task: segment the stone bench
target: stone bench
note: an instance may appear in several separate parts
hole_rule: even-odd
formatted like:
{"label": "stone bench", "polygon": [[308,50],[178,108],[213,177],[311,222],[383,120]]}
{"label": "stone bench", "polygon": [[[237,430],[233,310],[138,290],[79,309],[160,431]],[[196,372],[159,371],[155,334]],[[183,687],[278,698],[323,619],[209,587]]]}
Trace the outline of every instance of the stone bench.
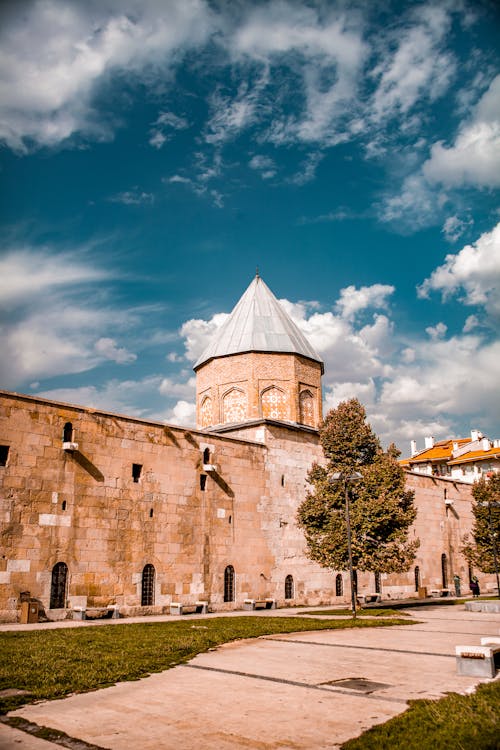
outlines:
{"label": "stone bench", "polygon": [[243,608],[248,611],[252,610],[267,609],[276,609],[276,600],[272,598],[267,598],[265,599],[245,599]]}
{"label": "stone bench", "polygon": [[500,659],[500,638],[490,638],[486,637],[481,639],[481,645],[477,646],[468,646],[464,645],[456,646],[455,652],[456,656],[457,672],[461,675],[490,678],[495,677],[496,669],[496,664]]}
{"label": "stone bench", "polygon": [[444,588],[440,589],[431,589],[429,593],[431,597],[436,598],[442,597],[446,597],[451,595],[451,590],[447,588]]}
{"label": "stone bench", "polygon": [[208,614],[208,601],[198,601],[191,604],[185,604],[178,602],[170,602],[170,614],[173,615],[201,614]]}
{"label": "stone bench", "polygon": [[117,619],[120,617],[118,605],[110,605],[106,607],[73,607],[72,614],[72,620]]}
{"label": "stone bench", "polygon": [[358,595],[357,598],[359,603],[376,603],[381,601],[381,593],[367,593]]}

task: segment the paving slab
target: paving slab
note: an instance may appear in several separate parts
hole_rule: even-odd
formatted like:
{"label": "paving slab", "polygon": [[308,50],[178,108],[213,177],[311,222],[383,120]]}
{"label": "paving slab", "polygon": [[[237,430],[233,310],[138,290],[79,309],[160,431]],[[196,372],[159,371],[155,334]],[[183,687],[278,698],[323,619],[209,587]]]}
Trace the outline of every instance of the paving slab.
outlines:
{"label": "paving slab", "polygon": [[479,644],[482,636],[498,634],[500,616],[465,612],[464,606],[415,610],[413,614],[420,622],[413,625],[371,629],[318,631],[270,636],[231,643],[198,656],[188,663],[138,681],[124,683],[94,692],[24,707],[13,714],[109,750],[163,750],[205,748],[209,750],[232,750],[242,748],[306,750],[327,748],[331,750],[370,727],[404,711],[410,698],[437,698],[450,691],[469,692],[483,679],[457,675],[454,652],[457,643]]}
{"label": "paving slab", "polygon": [[0,722],[0,746],[1,750],[59,750],[58,746],[43,739],[38,738]]}

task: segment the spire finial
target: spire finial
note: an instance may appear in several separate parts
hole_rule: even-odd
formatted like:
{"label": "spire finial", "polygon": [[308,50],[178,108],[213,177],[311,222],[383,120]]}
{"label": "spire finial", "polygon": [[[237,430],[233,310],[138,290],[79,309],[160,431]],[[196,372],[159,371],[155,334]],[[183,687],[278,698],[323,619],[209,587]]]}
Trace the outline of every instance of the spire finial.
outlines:
{"label": "spire finial", "polygon": [[260,278],[258,265],[256,268],[256,278]]}

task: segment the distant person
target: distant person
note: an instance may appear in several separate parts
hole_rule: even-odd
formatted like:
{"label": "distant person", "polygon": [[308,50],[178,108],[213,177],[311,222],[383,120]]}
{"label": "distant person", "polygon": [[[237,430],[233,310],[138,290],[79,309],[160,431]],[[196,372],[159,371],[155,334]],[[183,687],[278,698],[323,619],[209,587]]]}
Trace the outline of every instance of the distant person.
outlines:
{"label": "distant person", "polygon": [[460,598],[461,592],[461,580],[458,574],[455,574],[453,578],[455,590],[455,595]]}
{"label": "distant person", "polygon": [[478,579],[476,576],[473,576],[470,582],[470,588],[472,592],[473,596],[473,598],[475,598],[479,597],[480,593],[480,589]]}

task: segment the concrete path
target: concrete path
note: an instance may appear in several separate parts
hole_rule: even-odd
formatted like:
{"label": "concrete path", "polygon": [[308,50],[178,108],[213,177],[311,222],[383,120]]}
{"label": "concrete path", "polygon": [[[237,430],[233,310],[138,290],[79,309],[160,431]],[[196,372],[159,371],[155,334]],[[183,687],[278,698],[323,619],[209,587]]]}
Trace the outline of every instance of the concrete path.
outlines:
{"label": "concrete path", "polygon": [[412,615],[421,622],[412,626],[358,630],[340,630],[269,636],[230,644],[196,657],[189,663],[135,682],[122,683],[103,690],[24,707],[13,714],[109,750],[171,750],[178,748],[216,750],[254,749],[331,750],[375,724],[380,723],[405,710],[408,698],[438,698],[448,691],[471,692],[480,679],[456,675],[454,648],[456,644],[479,644],[481,635],[499,635],[500,615],[465,612],[463,605],[413,610]]}

